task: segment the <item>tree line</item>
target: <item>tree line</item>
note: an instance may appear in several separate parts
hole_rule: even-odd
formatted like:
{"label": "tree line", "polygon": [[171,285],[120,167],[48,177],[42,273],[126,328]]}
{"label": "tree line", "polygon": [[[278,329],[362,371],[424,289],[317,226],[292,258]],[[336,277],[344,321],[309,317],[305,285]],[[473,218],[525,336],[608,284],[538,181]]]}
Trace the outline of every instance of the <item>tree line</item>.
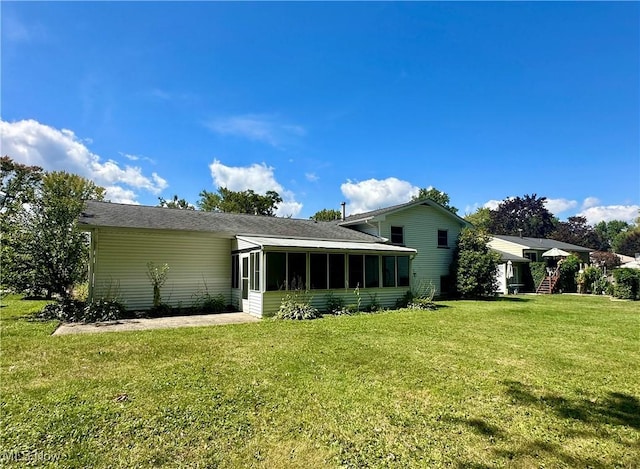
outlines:
{"label": "tree line", "polygon": [[[536,194],[527,195],[507,199],[500,203],[496,209],[482,208],[463,217],[478,229],[497,235],[506,235],[553,239],[590,248],[595,251],[614,252],[631,256],[640,251],[640,216],[634,225],[620,220],[602,221],[594,225],[589,225],[586,218],[581,216],[573,216],[564,221],[559,221],[546,207],[547,197],[540,197]],[[169,201],[159,197],[159,206],[178,209],[230,212],[275,216],[278,204],[283,201],[277,192],[270,191],[263,195],[257,194],[250,190],[235,192],[220,186],[217,194],[203,190],[195,207],[176,195]],[[411,200],[431,199],[456,215],[459,209],[451,205],[450,197],[447,193],[432,187],[421,189]],[[342,213],[336,209],[325,208],[317,212],[309,218],[318,221],[332,221],[341,219]]]}
{"label": "tree line", "polygon": [[546,207],[546,197],[539,197],[535,194],[507,199],[500,203],[496,209],[480,208],[475,212],[464,217],[476,227],[497,235],[506,235],[553,239],[590,248],[596,251],[610,251],[631,256],[640,251],[640,216],[633,225],[621,220],[602,221],[594,225],[589,225],[586,218],[581,216],[573,216],[564,221],[558,220]]}

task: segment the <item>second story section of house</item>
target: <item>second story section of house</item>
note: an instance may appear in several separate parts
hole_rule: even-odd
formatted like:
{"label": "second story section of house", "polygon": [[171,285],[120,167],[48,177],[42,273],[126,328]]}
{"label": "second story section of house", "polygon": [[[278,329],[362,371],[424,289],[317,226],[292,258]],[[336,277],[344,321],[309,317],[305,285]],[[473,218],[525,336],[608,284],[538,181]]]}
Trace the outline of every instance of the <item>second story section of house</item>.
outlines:
{"label": "second story section of house", "polygon": [[423,199],[368,212],[352,215],[337,223],[341,225],[385,239],[391,244],[417,249],[417,254],[412,264],[412,274],[414,283],[421,281],[432,282],[438,294],[443,291],[444,277],[448,277],[456,241],[461,230],[466,227],[471,227],[470,223],[433,201],[427,199]]}

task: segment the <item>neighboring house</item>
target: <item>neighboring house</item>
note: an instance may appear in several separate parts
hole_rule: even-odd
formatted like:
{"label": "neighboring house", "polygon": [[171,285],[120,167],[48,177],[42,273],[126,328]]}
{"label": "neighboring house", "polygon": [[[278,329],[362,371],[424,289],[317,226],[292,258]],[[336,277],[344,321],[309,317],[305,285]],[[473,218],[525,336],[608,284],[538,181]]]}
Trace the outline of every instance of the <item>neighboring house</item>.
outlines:
{"label": "neighboring house", "polygon": [[[550,239],[500,235],[492,235],[489,245],[493,250],[501,254],[503,263],[498,266],[498,293],[508,293],[510,284],[515,290],[525,285],[524,270],[529,262],[541,262],[546,259],[541,255],[554,248],[578,255],[584,263],[589,263],[589,253],[593,250],[588,248]],[[510,272],[514,275],[509,276]],[[507,271],[511,268],[511,272]]]}
{"label": "neighboring house", "polygon": [[423,200],[330,222],[212,212],[193,211],[89,201],[78,221],[82,229],[91,232],[90,298],[118,296],[129,309],[149,309],[152,304],[153,290],[147,275],[147,263],[168,264],[170,269],[166,283],[161,290],[162,301],[170,305],[188,307],[205,292],[212,295],[221,294],[238,309],[259,317],[275,314],[288,290],[309,288],[312,305],[324,310],[329,296],[344,298],[346,303],[354,303],[354,288],[359,287],[364,307],[375,297],[381,306],[391,307],[419,280],[431,281],[440,292],[440,279],[448,274],[454,245],[459,232],[468,223],[432,201]]}
{"label": "neighboring house", "polygon": [[616,253],[613,254],[619,259],[621,265],[638,260],[634,257]]}

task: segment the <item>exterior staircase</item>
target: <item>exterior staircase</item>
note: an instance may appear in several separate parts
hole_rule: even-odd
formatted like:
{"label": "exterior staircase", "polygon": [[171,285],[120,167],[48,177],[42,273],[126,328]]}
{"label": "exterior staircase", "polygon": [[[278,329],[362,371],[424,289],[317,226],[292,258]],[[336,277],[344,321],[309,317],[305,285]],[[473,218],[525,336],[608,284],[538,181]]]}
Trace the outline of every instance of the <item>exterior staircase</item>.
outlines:
{"label": "exterior staircase", "polygon": [[542,294],[550,294],[554,293],[558,282],[560,277],[558,268],[546,276],[538,286],[535,293]]}

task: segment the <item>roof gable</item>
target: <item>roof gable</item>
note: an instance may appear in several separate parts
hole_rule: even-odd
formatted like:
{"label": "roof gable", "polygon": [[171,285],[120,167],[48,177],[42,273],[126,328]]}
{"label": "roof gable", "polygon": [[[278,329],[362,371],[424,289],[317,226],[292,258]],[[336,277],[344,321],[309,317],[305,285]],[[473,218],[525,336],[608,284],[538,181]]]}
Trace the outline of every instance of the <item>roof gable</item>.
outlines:
{"label": "roof gable", "polygon": [[101,227],[133,228],[140,229],[194,231],[215,233],[221,236],[233,237],[239,235],[272,236],[279,237],[352,241],[357,242],[381,242],[380,238],[331,223],[310,220],[227,213],[172,209],[167,208],[93,201],[86,201],[85,208],[78,221],[79,225],[85,229]]}
{"label": "roof gable", "polygon": [[470,223],[434,201],[427,198],[417,200],[371,211],[348,216],[343,220],[336,221],[338,224],[342,226],[356,225],[366,221],[370,221],[379,218],[420,205],[431,207],[444,214],[452,218],[462,226],[472,226]]}

